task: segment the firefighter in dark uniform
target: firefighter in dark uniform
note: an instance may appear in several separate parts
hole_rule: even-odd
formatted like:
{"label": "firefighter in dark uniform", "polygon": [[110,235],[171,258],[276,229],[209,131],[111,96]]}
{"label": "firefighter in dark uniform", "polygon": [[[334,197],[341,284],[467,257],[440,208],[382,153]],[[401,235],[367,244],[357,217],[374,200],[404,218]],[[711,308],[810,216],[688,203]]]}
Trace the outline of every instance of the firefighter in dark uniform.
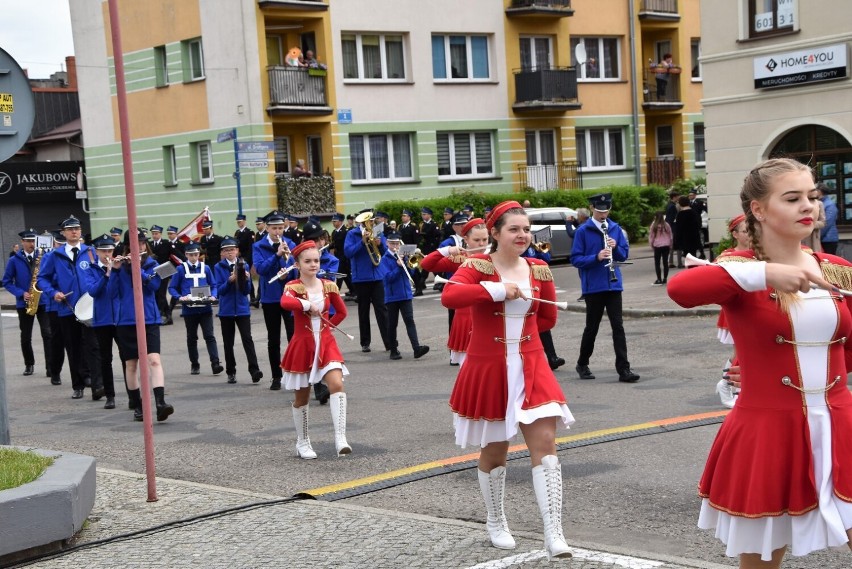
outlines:
{"label": "firefighter in dark uniform", "polygon": [[[160,225],[152,225],[150,228],[151,238],[150,242],[153,255],[158,264],[161,264],[169,261],[172,250],[172,246],[168,240],[163,239],[162,233],[163,229]],[[169,308],[169,303],[166,295],[170,278],[160,280],[160,286],[155,295],[157,305],[161,318],[161,323],[164,325],[172,324]]]}
{"label": "firefighter in dark uniform", "polygon": [[294,215],[289,215],[285,217],[290,227],[285,228],[283,235],[296,245],[301,243],[303,236],[302,232],[298,228],[298,218]]}
{"label": "firefighter in dark uniform", "polygon": [[[411,222],[412,210],[404,209],[401,214],[401,222],[397,230],[403,243],[419,246],[421,237],[419,227],[415,224]],[[419,279],[415,279],[415,287],[414,296],[422,296],[424,290],[419,287]]]}
{"label": "firefighter in dark uniform", "polygon": [[215,266],[221,259],[221,247],[222,237],[215,234],[213,228],[213,222],[209,220],[202,222],[202,227],[204,234],[199,241],[202,251],[202,255],[203,259],[208,266]]}
{"label": "firefighter in dark uniform", "polygon": [[441,225],[441,231],[442,235],[441,240],[444,240],[450,237],[454,234],[453,225],[453,220],[455,213],[453,209],[449,207],[446,207],[443,213],[443,221]]}
{"label": "firefighter in dark uniform", "polygon": [[[167,234],[167,240],[171,248],[170,254],[172,255],[182,262],[186,260],[185,251],[186,244],[178,238],[178,228],[175,226],[169,226],[166,228]],[[169,300],[167,316],[165,324],[170,325],[174,322],[172,316],[174,308],[178,304],[178,299],[172,296]],[[167,283],[171,277],[164,279]]]}
{"label": "firefighter in dark uniform", "polygon": [[349,259],[343,252],[344,248],[345,240],[348,230],[347,226],[343,223],[345,218],[342,213],[336,212],[332,217],[332,224],[334,228],[330,235],[331,239],[331,252],[339,259],[339,273],[347,275],[336,280],[339,289],[342,282],[348,287],[344,298],[349,299],[354,298],[351,280],[351,269]]}
{"label": "firefighter in dark uniform", "polygon": [[110,235],[114,242],[115,248],[113,252],[113,256],[123,255],[123,245],[122,241],[123,229],[116,227],[110,228]]}
{"label": "firefighter in dark uniform", "polygon": [[[247,265],[250,269],[252,265],[252,248],[255,241],[255,233],[248,228],[246,224],[246,215],[240,214],[236,216],[237,229],[234,234],[234,239],[238,242],[239,256]],[[255,289],[253,280],[249,279],[249,283],[250,291],[249,296],[252,303],[256,301]]]}
{"label": "firefighter in dark uniform", "polygon": [[[420,247],[421,251],[425,256],[437,249],[442,237],[441,230],[432,218],[433,211],[427,207],[422,207],[421,212],[422,223],[420,225],[421,246]],[[418,270],[415,282],[415,292],[422,292],[425,288],[429,272],[428,271]]]}
{"label": "firefighter in dark uniform", "polygon": [[265,219],[262,217],[256,217],[255,225],[257,230],[254,236],[254,241],[256,242],[260,241],[268,235],[266,227]]}

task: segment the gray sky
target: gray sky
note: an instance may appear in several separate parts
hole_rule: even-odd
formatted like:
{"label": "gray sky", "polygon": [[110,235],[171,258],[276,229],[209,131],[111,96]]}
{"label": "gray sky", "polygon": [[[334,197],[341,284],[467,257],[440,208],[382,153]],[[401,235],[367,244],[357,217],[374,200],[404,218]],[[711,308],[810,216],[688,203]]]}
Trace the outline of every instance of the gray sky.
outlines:
{"label": "gray sky", "polygon": [[30,78],[46,78],[55,72],[65,70],[65,56],[74,55],[69,6],[69,0],[0,0],[0,47],[15,59],[21,67],[27,70]]}

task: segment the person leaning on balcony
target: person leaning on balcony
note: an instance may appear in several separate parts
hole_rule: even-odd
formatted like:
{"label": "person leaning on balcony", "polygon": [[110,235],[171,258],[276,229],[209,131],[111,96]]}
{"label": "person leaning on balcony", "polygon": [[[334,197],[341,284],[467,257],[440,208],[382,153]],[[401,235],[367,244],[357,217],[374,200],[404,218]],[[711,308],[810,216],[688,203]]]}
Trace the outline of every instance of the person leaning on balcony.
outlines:
{"label": "person leaning on balcony", "polygon": [[674,67],[672,54],[666,52],[663,56],[663,60],[657,64],[657,72],[655,76],[657,88],[657,100],[665,100],[667,93],[667,89],[669,77],[669,69]]}
{"label": "person leaning on balcony", "polygon": [[313,51],[307,50],[304,55],[300,62],[303,67],[326,70],[327,66],[319,61],[314,55]]}
{"label": "person leaning on balcony", "polygon": [[311,171],[306,168],[305,161],[304,159],[297,159],[296,164],[291,175],[295,178],[304,177],[308,177],[312,176]]}

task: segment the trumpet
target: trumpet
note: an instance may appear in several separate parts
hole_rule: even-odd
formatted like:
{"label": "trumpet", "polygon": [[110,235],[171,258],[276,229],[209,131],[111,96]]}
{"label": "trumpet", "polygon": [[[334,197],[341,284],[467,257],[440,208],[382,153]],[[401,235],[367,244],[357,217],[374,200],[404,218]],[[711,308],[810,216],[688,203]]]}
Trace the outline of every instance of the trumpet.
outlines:
{"label": "trumpet", "polygon": [[542,242],[540,243],[532,243],[531,246],[537,251],[541,253],[549,253],[551,249],[551,244],[548,242]]}
{"label": "trumpet", "polygon": [[419,270],[422,262],[425,257],[419,249],[416,249],[412,255],[408,256],[407,263],[408,267],[414,270]]}
{"label": "trumpet", "polygon": [[362,240],[364,244],[371,262],[375,267],[380,264],[382,255],[380,247],[381,240],[373,235],[373,230],[374,224],[372,212],[365,212],[356,216],[355,221],[362,224],[361,232]]}

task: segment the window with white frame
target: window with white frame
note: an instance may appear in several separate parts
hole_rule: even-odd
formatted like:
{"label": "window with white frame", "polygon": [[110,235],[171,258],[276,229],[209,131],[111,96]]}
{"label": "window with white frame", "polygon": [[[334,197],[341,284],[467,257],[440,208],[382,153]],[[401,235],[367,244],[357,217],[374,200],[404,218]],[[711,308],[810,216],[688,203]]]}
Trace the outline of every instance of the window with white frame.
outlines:
{"label": "window with white frame", "polygon": [[696,166],[705,166],[705,136],[704,134],[705,130],[704,123],[695,123],[693,127],[694,151],[694,160]]}
{"label": "window with white frame", "polygon": [[531,166],[538,165],[552,165],[556,163],[555,131],[551,129],[545,130],[529,130],[525,132],[527,164]]}
{"label": "window with white frame", "polygon": [[581,169],[586,170],[601,170],[621,168],[625,167],[624,137],[622,128],[616,127],[602,128],[576,129],[577,154]]}
{"label": "window with white frame", "polygon": [[406,80],[404,38],[403,34],[366,34],[344,33],[342,37],[344,80],[382,81],[386,82],[401,81]]}
{"label": "window with white frame", "polygon": [[349,139],[351,170],[351,178],[353,182],[413,181],[412,144],[410,133],[390,133],[388,134],[350,134]]}
{"label": "window with white frame", "polygon": [[205,141],[201,142],[196,142],[191,144],[192,154],[192,177],[193,183],[199,184],[210,183],[214,181],[212,166],[212,150],[210,142]]}
{"label": "window with white frame", "polygon": [[700,60],[701,50],[701,43],[700,38],[693,38],[691,41],[691,64],[692,62],[691,77],[693,81],[701,81],[702,77],[702,73]]}
{"label": "window with white frame", "polygon": [[[581,37],[570,39],[572,66],[578,68],[578,80],[615,80],[620,79],[620,40],[616,37]],[[583,65],[579,65],[576,57],[577,47],[581,42],[584,47],[586,56],[586,60]]]}
{"label": "window with white frame", "polygon": [[494,173],[494,160],[493,137],[491,132],[437,132],[438,173],[439,178],[451,179],[455,178],[492,177]]}
{"label": "window with white frame", "polygon": [[550,37],[520,37],[520,50],[521,68],[524,70],[530,70],[549,69],[553,66],[552,49],[552,41]]}
{"label": "window with white frame", "polygon": [[274,136],[274,142],[275,172],[279,174],[288,173],[291,171],[290,164],[290,139],[286,136]]}
{"label": "window with white frame", "polygon": [[163,160],[164,182],[164,186],[177,186],[177,176],[176,151],[173,145],[163,146]]}
{"label": "window with white frame", "polygon": [[203,51],[201,38],[196,38],[182,42],[182,53],[184,60],[183,64],[184,74],[184,82],[189,82],[201,80],[205,78]]}
{"label": "window with white frame", "polygon": [[797,13],[797,0],[748,0],[748,29],[750,38],[787,33],[794,31],[796,27]]}
{"label": "window with white frame", "polygon": [[656,127],[656,142],[657,156],[661,157],[674,156],[674,128],[670,125],[661,125]]}
{"label": "window with white frame", "polygon": [[491,79],[489,58],[488,37],[484,35],[432,35],[433,78],[438,80],[455,81],[474,81]]}
{"label": "window with white frame", "polygon": [[157,87],[163,87],[168,86],[169,82],[167,60],[166,46],[164,45],[154,47],[154,60],[156,84]]}

